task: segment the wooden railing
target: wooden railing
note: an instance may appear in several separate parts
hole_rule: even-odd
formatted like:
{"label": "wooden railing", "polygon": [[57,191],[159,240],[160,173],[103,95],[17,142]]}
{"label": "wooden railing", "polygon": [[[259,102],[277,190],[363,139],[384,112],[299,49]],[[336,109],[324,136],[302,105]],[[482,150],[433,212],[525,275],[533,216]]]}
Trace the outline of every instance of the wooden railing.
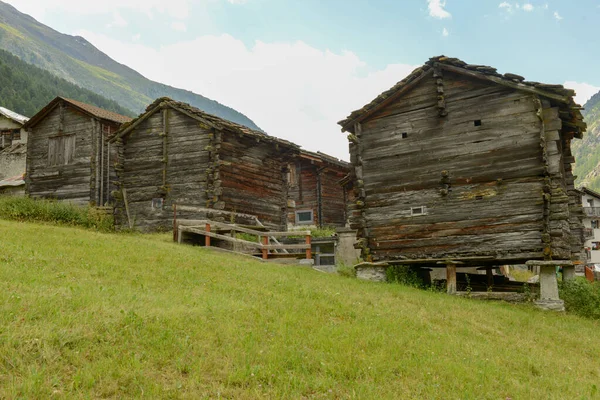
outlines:
{"label": "wooden railing", "polygon": [[[262,254],[262,259],[268,259],[270,254],[269,251],[282,250],[304,250],[306,259],[312,259],[311,244],[311,231],[291,231],[287,232],[265,231],[256,230],[241,226],[208,220],[180,220],[179,222],[175,222],[177,231],[176,235],[178,243],[182,242],[183,232],[188,232],[203,236],[207,247],[211,247],[211,239],[216,239],[241,244],[260,250]],[[269,238],[282,237],[290,237],[292,236],[303,236],[305,243],[293,244],[269,244]],[[236,232],[249,234],[258,237],[256,242],[234,237]],[[229,231],[229,235],[222,234]]]}

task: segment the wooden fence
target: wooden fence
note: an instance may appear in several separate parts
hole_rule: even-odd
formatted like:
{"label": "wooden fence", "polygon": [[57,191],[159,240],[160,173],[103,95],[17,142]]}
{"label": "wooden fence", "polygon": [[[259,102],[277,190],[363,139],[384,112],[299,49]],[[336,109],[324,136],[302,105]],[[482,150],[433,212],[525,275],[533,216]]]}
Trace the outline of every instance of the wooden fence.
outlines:
{"label": "wooden fence", "polygon": [[[216,239],[228,242],[240,244],[257,249],[262,253],[262,258],[267,259],[274,254],[269,251],[284,250],[304,250],[306,259],[312,259],[311,244],[311,231],[290,231],[286,232],[264,231],[253,229],[247,227],[208,220],[180,220],[175,223],[174,239],[175,237],[180,244],[182,241],[183,233],[186,232],[203,236],[207,247],[211,247],[211,239]],[[294,237],[299,236],[304,238],[304,243],[294,244],[270,244],[270,238],[285,237]],[[237,232],[252,235],[258,237],[256,242],[239,238],[235,235]]]}

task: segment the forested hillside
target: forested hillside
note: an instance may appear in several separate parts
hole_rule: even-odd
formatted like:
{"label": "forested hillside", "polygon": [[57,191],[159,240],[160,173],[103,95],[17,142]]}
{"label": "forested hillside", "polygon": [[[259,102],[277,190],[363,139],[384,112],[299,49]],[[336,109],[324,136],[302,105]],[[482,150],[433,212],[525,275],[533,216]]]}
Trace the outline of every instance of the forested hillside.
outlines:
{"label": "forested hillside", "polygon": [[600,92],[592,97],[584,106],[583,114],[588,126],[587,132],[584,135],[583,140],[573,140],[573,149],[576,160],[574,175],[578,176],[577,186],[585,186],[593,190],[600,191],[600,169],[599,165],[600,161]]}
{"label": "forested hillside", "polygon": [[39,22],[30,16],[22,13],[12,6],[0,0],[0,48],[8,51],[24,61],[37,66],[82,87],[115,101],[136,113],[142,112],[146,106],[159,97],[168,97],[188,103],[206,112],[255,129],[259,129],[255,123],[240,112],[193,92],[176,88],[149,80],[136,71],[112,59],[81,36],[73,36],[61,33]]}
{"label": "forested hillside", "polygon": [[24,62],[4,50],[0,50],[0,105],[25,116],[31,117],[55,97],[60,96],[71,98],[128,116],[134,116],[133,112],[121,106],[115,101],[109,100],[89,90],[81,88],[44,70]]}

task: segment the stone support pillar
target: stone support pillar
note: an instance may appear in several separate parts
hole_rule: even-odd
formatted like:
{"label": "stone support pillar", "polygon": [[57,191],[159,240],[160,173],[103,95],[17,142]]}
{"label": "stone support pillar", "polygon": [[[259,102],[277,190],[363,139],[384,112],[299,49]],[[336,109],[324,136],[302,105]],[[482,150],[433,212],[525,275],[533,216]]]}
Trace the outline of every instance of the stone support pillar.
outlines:
{"label": "stone support pillar", "polygon": [[549,260],[545,261],[539,260],[532,260],[525,263],[529,266],[538,266],[540,269],[540,298],[534,303],[540,308],[548,310],[560,311],[564,311],[564,301],[559,298],[558,286],[556,274],[557,267],[561,266],[565,269],[574,268],[572,260]]}

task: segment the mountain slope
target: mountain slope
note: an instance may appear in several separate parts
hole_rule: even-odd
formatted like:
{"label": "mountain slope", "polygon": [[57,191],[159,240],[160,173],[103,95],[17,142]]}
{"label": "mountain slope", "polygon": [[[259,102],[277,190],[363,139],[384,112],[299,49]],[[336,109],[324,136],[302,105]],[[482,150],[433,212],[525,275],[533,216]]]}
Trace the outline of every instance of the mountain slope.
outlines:
{"label": "mountain slope", "polygon": [[122,107],[115,101],[107,99],[89,90],[81,88],[44,70],[24,62],[15,56],[3,50],[0,50],[0,105],[23,115],[31,117],[58,95],[77,100],[128,116],[134,116],[133,112]]}
{"label": "mountain slope", "polygon": [[5,49],[27,62],[49,71],[58,76],[110,99],[117,101],[123,106],[137,113],[142,112],[148,104],[158,97],[165,96],[188,103],[210,113],[254,129],[259,129],[254,122],[244,115],[233,109],[215,101],[188,91],[171,87],[148,79],[132,69],[115,61],[80,36],[72,36],[60,33],[40,23],[31,17],[20,12],[10,5],[0,1],[0,49]]}
{"label": "mountain slope", "polygon": [[593,190],[600,191],[600,96],[600,92],[591,97],[584,106],[585,110],[582,112],[586,121],[588,126],[587,131],[584,135],[583,140],[577,140],[573,141],[573,150],[576,160],[574,173],[578,177],[577,186],[585,186]]}

